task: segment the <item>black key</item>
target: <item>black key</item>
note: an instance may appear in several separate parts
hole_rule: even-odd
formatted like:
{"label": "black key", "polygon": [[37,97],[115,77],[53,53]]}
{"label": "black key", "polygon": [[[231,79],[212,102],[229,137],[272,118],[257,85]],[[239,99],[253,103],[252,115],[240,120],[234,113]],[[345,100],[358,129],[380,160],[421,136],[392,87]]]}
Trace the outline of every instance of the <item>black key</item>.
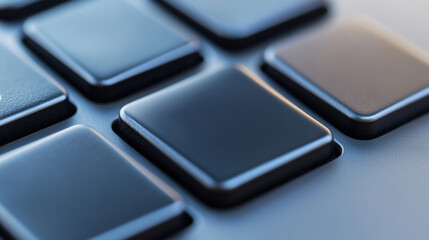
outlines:
{"label": "black key", "polygon": [[106,0],[95,0],[93,1],[77,1],[68,3],[29,19],[24,25],[25,42],[43,58],[73,83],[90,98],[97,101],[110,101],[126,95],[154,81],[170,75],[180,70],[198,63],[201,59],[197,52],[199,47],[195,39],[189,38],[169,28],[148,15],[147,11],[134,6],[128,1]]}
{"label": "black key", "polygon": [[68,0],[0,0],[0,18],[5,19],[12,20],[16,19],[21,18],[52,6],[59,3],[67,1]]}
{"label": "black key", "polygon": [[65,90],[56,83],[48,76],[34,69],[3,46],[0,46],[0,145],[16,139],[50,125],[66,118],[74,113],[74,107],[70,104]]}
{"label": "black key", "polygon": [[75,126],[4,155],[0,159],[0,217],[2,225],[14,239],[64,239],[126,239],[139,236],[143,239],[154,239],[176,230],[188,224],[189,217],[184,212],[184,205],[176,193],[162,183],[146,170],[119,150],[93,130],[82,126]]}
{"label": "black key", "polygon": [[289,90],[296,95],[349,136],[360,139],[368,139],[376,137],[404,123],[421,114],[429,109],[428,93],[426,89],[429,85],[429,58],[404,41],[385,30],[374,21],[361,17],[316,33],[306,39],[300,39],[295,42],[267,51],[265,58],[267,64],[266,70],[282,83]]}
{"label": "black key", "polygon": [[313,167],[330,158],[333,152],[333,138],[329,130],[304,113],[243,67],[225,68],[202,74],[129,104],[120,111],[119,131],[122,136],[139,149],[150,156],[155,163],[160,165],[210,205],[217,207],[227,207],[238,203],[257,193],[296,175],[306,168]]}
{"label": "black key", "polygon": [[219,44],[227,48],[241,48],[249,45],[281,29],[294,26],[307,20],[314,16],[318,16],[326,12],[325,1],[321,0],[238,0],[218,0],[214,1],[200,0],[160,0],[159,2],[192,24]]}

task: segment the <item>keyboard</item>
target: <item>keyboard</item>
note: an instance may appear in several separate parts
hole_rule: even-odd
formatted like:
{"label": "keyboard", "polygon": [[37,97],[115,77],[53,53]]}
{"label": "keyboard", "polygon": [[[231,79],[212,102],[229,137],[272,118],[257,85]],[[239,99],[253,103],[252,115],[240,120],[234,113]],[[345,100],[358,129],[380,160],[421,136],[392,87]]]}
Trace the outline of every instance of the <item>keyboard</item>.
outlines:
{"label": "keyboard", "polygon": [[429,4],[423,1],[351,0],[219,0],[215,1],[195,0],[0,0],[0,239],[287,239],[428,239],[428,153],[429,69],[429,37],[424,28]]}

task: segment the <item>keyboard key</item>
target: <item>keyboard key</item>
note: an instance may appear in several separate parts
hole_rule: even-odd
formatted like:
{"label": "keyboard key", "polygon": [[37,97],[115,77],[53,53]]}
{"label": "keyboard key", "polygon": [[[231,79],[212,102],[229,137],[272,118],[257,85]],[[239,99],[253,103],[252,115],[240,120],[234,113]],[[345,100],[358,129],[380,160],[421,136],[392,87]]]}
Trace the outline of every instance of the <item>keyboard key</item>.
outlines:
{"label": "keyboard key", "polygon": [[25,62],[12,53],[3,46],[0,46],[0,145],[1,145],[43,128],[71,116],[76,111],[69,101],[65,90],[57,84],[48,76],[39,72],[31,67]]}
{"label": "keyboard key", "polygon": [[6,154],[0,157],[0,218],[4,228],[16,239],[64,239],[127,239],[131,237],[139,237],[143,239],[157,239],[165,234],[179,229],[189,223],[189,216],[185,216],[183,203],[176,194],[157,179],[93,130],[82,126],[75,126]]}
{"label": "keyboard key", "polygon": [[312,17],[320,15],[326,12],[325,1],[321,0],[251,0],[218,0],[214,1],[200,0],[162,0],[157,1],[192,24],[219,44],[227,48],[241,48],[251,44],[285,27],[291,27]]}
{"label": "keyboard key", "polygon": [[9,19],[11,20],[21,18],[36,12],[42,10],[59,3],[66,1],[67,0],[0,0],[0,18],[5,19]]}
{"label": "keyboard key", "polygon": [[300,39],[293,43],[268,50],[265,55],[266,71],[280,81],[286,88],[345,133],[352,137],[360,139],[369,139],[377,137],[425,112],[429,109],[428,94],[426,89],[429,85],[429,58],[417,49],[384,28],[374,21],[364,17],[360,17],[321,31],[305,39]]}
{"label": "keyboard key", "polygon": [[198,44],[196,40],[183,35],[157,21],[144,10],[134,6],[129,1],[105,0],[95,0],[93,1],[77,1],[66,4],[31,18],[25,23],[24,30],[26,36],[24,40],[30,47],[74,84],[89,98],[96,101],[110,101],[126,95],[154,81],[170,75],[199,62],[201,58],[198,53]]}
{"label": "keyboard key", "polygon": [[118,131],[121,136],[144,153],[151,157],[154,162],[164,168],[208,204],[217,207],[229,207],[290,178],[299,174],[302,170],[313,167],[331,158],[333,153],[333,137],[329,130],[297,108],[243,67],[238,68],[226,67],[199,75],[136,101],[127,105],[121,110]]}

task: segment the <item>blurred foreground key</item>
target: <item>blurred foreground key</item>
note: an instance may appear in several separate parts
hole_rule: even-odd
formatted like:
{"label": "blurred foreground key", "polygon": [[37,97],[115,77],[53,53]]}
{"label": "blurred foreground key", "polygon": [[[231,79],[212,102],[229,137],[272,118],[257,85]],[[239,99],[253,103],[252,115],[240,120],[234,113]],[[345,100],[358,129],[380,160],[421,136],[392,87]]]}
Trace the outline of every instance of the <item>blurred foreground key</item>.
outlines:
{"label": "blurred foreground key", "polygon": [[159,239],[189,224],[190,217],[184,213],[184,205],[178,195],[136,162],[117,149],[94,130],[83,126],[75,126],[0,156],[0,223],[11,238],[28,240],[39,239],[49,240],[102,239],[110,240],[135,238],[144,239]]}

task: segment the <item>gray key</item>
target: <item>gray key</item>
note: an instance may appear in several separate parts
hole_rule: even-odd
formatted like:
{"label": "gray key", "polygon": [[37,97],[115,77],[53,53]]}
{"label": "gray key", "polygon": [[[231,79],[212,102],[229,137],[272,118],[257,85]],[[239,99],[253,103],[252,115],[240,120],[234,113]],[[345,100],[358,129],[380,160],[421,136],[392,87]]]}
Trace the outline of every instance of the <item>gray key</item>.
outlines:
{"label": "gray key", "polygon": [[333,154],[333,137],[329,130],[297,108],[243,67],[235,68],[226,67],[204,73],[129,104],[121,110],[119,127],[121,135],[144,153],[151,156],[151,160],[162,167],[209,204],[218,207],[227,207],[238,203],[277,184],[297,175],[303,170],[317,165],[331,158]]}
{"label": "gray key", "polygon": [[50,125],[64,119],[74,113],[74,107],[69,103],[66,91],[45,74],[33,68],[8,50],[2,45],[0,45],[0,145],[16,139]]}
{"label": "gray key", "polygon": [[313,108],[337,127],[350,136],[361,139],[374,138],[406,122],[428,110],[429,102],[429,59],[423,52],[416,49],[408,43],[386,30],[374,21],[363,17],[360,17],[315,33],[311,36],[277,48],[268,50],[265,57],[266,65],[266,70],[295,95]]}
{"label": "gray key", "polygon": [[74,240],[79,239],[126,239],[132,237],[140,237],[144,239],[158,238],[181,228],[187,224],[189,219],[184,210],[184,205],[177,194],[146,170],[119,150],[93,130],[82,126],[75,126],[13,151],[0,157],[0,220],[3,227],[16,239]]}
{"label": "gray key", "polygon": [[143,9],[132,5],[130,1],[106,0],[94,0],[92,1],[73,1],[28,19],[24,24],[25,41],[30,47],[78,88],[89,98],[96,101],[110,101],[122,97],[147,85],[200,62],[201,58],[198,53],[198,44],[196,39],[184,35],[157,20]]}

